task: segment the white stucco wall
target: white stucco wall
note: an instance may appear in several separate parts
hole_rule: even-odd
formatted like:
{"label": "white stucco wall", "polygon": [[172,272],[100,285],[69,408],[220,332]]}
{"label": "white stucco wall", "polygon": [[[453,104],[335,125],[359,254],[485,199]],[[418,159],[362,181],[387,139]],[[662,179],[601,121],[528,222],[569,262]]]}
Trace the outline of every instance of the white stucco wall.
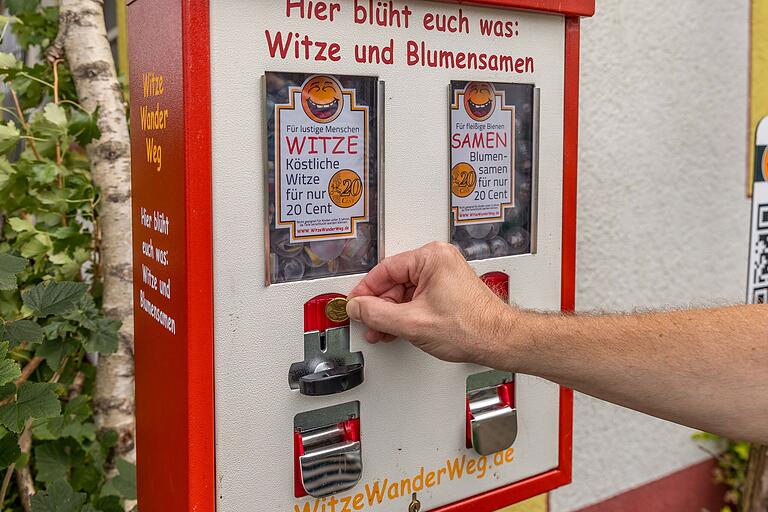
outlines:
{"label": "white stucco wall", "polygon": [[[577,303],[579,310],[612,310],[741,302],[744,297],[748,235],[748,202],[745,198],[749,2],[745,0],[716,1],[684,0],[598,0],[596,17],[583,21]],[[691,440],[687,429],[577,394],[575,406],[574,484],[551,494],[552,512],[573,511],[660,477],[707,457]]]}

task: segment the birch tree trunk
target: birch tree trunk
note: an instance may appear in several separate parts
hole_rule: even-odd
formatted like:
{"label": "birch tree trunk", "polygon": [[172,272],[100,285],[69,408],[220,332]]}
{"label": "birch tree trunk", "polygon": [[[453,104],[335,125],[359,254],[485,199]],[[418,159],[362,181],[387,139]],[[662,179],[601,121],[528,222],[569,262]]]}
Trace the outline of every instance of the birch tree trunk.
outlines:
{"label": "birch tree trunk", "polygon": [[60,22],[58,35],[46,54],[50,62],[66,58],[74,80],[80,103],[91,113],[98,109],[98,125],[101,131],[101,138],[91,143],[87,149],[94,181],[101,191],[97,229],[100,263],[99,267],[103,285],[103,311],[105,315],[123,322],[119,334],[119,348],[115,354],[100,356],[98,366],[94,396],[94,412],[98,428],[115,430],[119,436],[115,454],[135,462],[135,452],[133,336],[130,175],[130,143],[121,86],[118,81],[113,57],[106,32],[103,10],[103,0],[60,0]]}
{"label": "birch tree trunk", "polygon": [[766,512],[768,509],[768,447],[754,444],[751,448],[744,494],[742,498],[742,512]]}

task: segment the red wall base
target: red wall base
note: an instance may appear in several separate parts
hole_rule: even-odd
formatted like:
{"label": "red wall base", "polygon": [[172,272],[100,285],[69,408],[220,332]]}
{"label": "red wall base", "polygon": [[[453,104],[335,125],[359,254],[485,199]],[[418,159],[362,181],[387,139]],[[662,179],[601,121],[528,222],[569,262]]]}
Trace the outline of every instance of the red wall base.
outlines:
{"label": "red wall base", "polygon": [[579,512],[697,512],[703,511],[719,512],[723,504],[723,499],[725,492],[725,487],[721,485],[716,485],[713,480],[713,471],[716,465],[714,459],[702,462],[599,503],[580,510]]}

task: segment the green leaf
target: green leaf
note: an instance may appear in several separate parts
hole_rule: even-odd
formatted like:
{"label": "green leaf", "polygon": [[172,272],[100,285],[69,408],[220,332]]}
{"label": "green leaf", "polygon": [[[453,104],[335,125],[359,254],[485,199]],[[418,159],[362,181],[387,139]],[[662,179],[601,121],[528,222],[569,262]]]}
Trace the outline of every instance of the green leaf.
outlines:
{"label": "green leaf", "polygon": [[13,230],[18,233],[30,231],[31,232],[35,232],[36,230],[34,225],[31,221],[17,217],[13,217],[8,219],[9,224]]}
{"label": "green leaf", "polygon": [[122,507],[120,498],[117,496],[106,496],[98,499],[95,504],[96,510],[100,512],[124,512],[124,508]]}
{"label": "green leaf", "polygon": [[27,264],[27,260],[23,258],[18,257],[7,254],[0,254],[0,290],[14,290],[18,287],[16,275],[22,272],[25,268]]}
{"label": "green leaf", "polygon": [[31,14],[35,13],[38,8],[40,4],[40,0],[6,0],[5,4],[9,12],[13,15],[27,14]]}
{"label": "green leaf", "polygon": [[0,469],[3,469],[9,466],[15,462],[21,454],[18,443],[18,438],[14,433],[7,432],[0,440]]}
{"label": "green leaf", "polygon": [[97,117],[97,112],[91,115],[78,109],[71,110],[71,118],[69,122],[68,129],[69,134],[74,136],[79,144],[84,147],[94,140],[100,138],[101,134],[100,130],[96,121]]}
{"label": "green leaf", "polygon": [[56,253],[49,256],[49,261],[54,264],[61,266],[74,261],[65,253],[61,252],[60,253]]}
{"label": "green leaf", "polygon": [[64,447],[54,442],[48,442],[35,447],[34,452],[35,467],[37,468],[36,480],[47,483],[66,478],[72,463],[71,458]]}
{"label": "green leaf", "polygon": [[[14,68],[17,63],[17,59],[13,54],[4,52],[0,52],[0,68]],[[6,17],[0,16],[0,24],[5,24],[11,20]],[[6,20],[1,19],[6,18]]]}
{"label": "green leaf", "polygon": [[65,336],[67,334],[73,333],[77,331],[77,326],[71,322],[64,320],[62,320],[58,317],[54,317],[47,322],[43,327],[43,331],[44,337],[50,340],[54,340],[56,338]]}
{"label": "green leaf", "polygon": [[[78,465],[73,468],[70,480],[71,484],[76,491],[84,491],[89,494],[95,494],[102,480],[102,474],[91,464],[85,465]],[[123,512],[122,509],[118,512]]]}
{"label": "green leaf", "polygon": [[70,485],[64,479],[51,483],[47,488],[46,492],[39,493],[31,497],[32,512],[79,512],[88,497],[83,493],[75,493]]}
{"label": "green leaf", "polygon": [[60,314],[65,313],[73,309],[86,292],[88,286],[84,283],[74,282],[52,282],[48,283],[41,283],[33,288],[26,291],[22,294],[22,298],[24,305],[28,307],[39,317],[45,317],[54,314]]}
{"label": "green leaf", "polygon": [[3,386],[8,383],[16,380],[21,374],[21,370],[18,363],[11,359],[5,359],[10,345],[7,341],[3,343],[0,343],[0,386]]}
{"label": "green leaf", "polygon": [[116,431],[112,430],[106,430],[100,433],[100,442],[103,448],[110,449],[117,445],[118,439],[118,435]]}
{"label": "green leaf", "polygon": [[21,376],[21,372],[19,364],[12,360],[8,359],[3,359],[5,360],[0,361],[0,385],[4,385],[17,379]]}
{"label": "green leaf", "polygon": [[115,352],[118,347],[118,330],[121,326],[121,322],[103,317],[99,317],[94,323],[89,336],[88,340],[82,344],[87,352],[99,352],[105,354],[110,354]]}
{"label": "green leaf", "polygon": [[35,162],[31,167],[31,175],[34,183],[45,185],[53,183],[56,179],[60,172],[60,168],[52,161]]}
{"label": "green leaf", "polygon": [[64,240],[80,234],[80,228],[72,225],[66,226],[61,226],[57,228],[50,232],[50,236],[56,239],[60,240]]}
{"label": "green leaf", "polygon": [[102,489],[102,496],[115,495],[125,499],[132,500],[136,499],[136,469],[135,465],[123,459],[117,459],[117,464],[118,474],[107,482]]}
{"label": "green leaf", "polygon": [[9,341],[14,346],[26,342],[34,344],[43,342],[43,334],[42,329],[38,323],[27,319],[23,319],[3,324],[0,324],[0,341]]}
{"label": "green leaf", "polygon": [[16,400],[0,407],[0,423],[11,431],[19,433],[23,430],[25,422],[30,418],[50,418],[60,415],[60,403],[55,392],[56,387],[54,384],[30,382],[26,382],[19,387]]}
{"label": "green leaf", "polygon": [[49,122],[61,128],[66,127],[67,123],[66,111],[60,106],[53,103],[48,103],[45,107],[43,113],[43,117]]}
{"label": "green leaf", "polygon": [[17,389],[15,383],[8,383],[0,387],[0,401],[5,400],[11,397],[15,394]]}
{"label": "green leaf", "polygon": [[77,350],[78,346],[76,341],[69,339],[64,340],[58,339],[54,339],[50,340],[47,340],[37,348],[35,356],[42,357],[46,360],[46,364],[50,369],[55,371],[59,366],[62,360],[65,356],[73,354]]}
{"label": "green leaf", "polygon": [[5,124],[0,124],[0,154],[5,154],[15,148],[20,139],[20,133],[18,129],[12,121],[9,121]]}
{"label": "green leaf", "polygon": [[53,440],[65,437],[70,437],[82,445],[83,440],[93,441],[96,437],[96,428],[94,424],[87,421],[93,417],[88,395],[78,395],[66,403],[62,415],[47,419],[33,421],[32,431],[36,439]]}
{"label": "green leaf", "polygon": [[744,442],[734,443],[733,450],[737,456],[744,460],[749,460],[750,447],[749,443]]}
{"label": "green leaf", "polygon": [[26,258],[35,258],[43,256],[53,247],[49,236],[45,233],[37,233],[34,237],[20,247],[20,255]]}

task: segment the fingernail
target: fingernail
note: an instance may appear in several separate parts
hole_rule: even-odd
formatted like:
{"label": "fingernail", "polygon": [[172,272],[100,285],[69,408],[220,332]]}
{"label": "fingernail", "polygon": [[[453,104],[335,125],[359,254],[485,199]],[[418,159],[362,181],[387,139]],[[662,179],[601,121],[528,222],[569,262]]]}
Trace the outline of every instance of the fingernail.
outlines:
{"label": "fingernail", "polygon": [[353,298],[354,299],[349,300],[346,306],[346,310],[348,315],[352,320],[359,321],[360,319],[360,305],[358,300]]}

